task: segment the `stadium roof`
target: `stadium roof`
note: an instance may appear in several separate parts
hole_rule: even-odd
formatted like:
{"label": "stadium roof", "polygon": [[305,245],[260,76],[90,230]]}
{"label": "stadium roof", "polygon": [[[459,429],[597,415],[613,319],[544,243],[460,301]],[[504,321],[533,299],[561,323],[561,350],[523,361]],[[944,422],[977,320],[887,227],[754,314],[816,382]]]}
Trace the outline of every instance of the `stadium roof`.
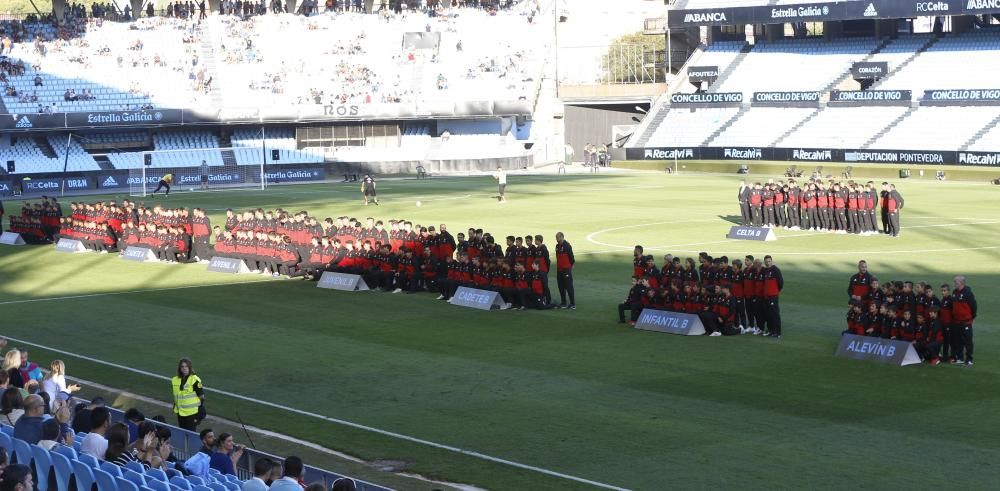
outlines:
{"label": "stadium roof", "polygon": [[879,0],[848,0],[821,2],[805,2],[797,0],[781,0],[773,4],[765,0],[688,0],[679,2],[669,10],[669,26],[673,28],[714,25],[757,24],[769,24],[791,22],[813,22],[847,20],[907,18],[948,15],[975,15],[1000,13],[1000,0],[937,0],[933,1]]}

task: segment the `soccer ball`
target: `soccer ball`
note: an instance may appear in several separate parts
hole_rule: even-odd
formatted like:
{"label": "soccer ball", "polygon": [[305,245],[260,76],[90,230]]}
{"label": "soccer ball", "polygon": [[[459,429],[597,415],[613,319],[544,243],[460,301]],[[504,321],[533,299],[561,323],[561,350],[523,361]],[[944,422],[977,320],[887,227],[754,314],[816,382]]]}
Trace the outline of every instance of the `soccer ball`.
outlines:
{"label": "soccer ball", "polygon": [[415,205],[418,207],[421,207],[422,205],[421,201],[416,201]]}
{"label": "soccer ball", "polygon": [[194,190],[194,188],[189,188],[189,192],[193,192]]}

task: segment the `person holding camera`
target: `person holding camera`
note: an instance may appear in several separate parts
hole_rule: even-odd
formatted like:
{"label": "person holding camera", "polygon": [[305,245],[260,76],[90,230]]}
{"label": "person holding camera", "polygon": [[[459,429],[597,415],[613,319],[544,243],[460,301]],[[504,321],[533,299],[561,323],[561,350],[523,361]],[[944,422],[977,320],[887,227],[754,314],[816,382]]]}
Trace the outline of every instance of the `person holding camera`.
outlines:
{"label": "person holding camera", "polygon": [[191,431],[197,431],[197,426],[206,416],[204,406],[204,389],[200,377],[194,373],[191,361],[186,358],[181,358],[178,363],[177,375],[173,377],[171,381],[174,404],[172,409],[177,416],[179,427]]}
{"label": "person holding camera", "polygon": [[235,444],[231,434],[226,433],[222,433],[216,441],[216,446],[210,458],[209,467],[218,471],[224,474],[236,475],[235,468],[245,449],[244,445],[239,445]]}

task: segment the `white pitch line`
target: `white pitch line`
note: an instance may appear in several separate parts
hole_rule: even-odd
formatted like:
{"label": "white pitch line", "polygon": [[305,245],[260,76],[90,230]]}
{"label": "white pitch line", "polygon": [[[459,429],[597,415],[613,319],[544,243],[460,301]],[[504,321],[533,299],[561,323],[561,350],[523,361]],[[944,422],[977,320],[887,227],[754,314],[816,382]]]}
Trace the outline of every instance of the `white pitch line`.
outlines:
{"label": "white pitch line", "polygon": [[[628,489],[543,468],[495,457],[475,451],[438,443],[407,435],[303,410],[215,388],[205,388],[206,391],[253,403],[354,428],[402,440],[452,452],[488,461],[564,479],[600,488],[621,491],[628,491]],[[11,337],[6,338],[16,343],[32,346],[63,355],[68,356],[154,378],[165,381],[170,381],[169,377],[68,351]]]}
{"label": "white pitch line", "polygon": [[157,292],[201,288],[223,286],[240,285],[273,281],[270,279],[258,279],[254,280],[226,283],[221,283],[198,285],[191,285],[174,287],[147,289],[99,293],[79,295],[52,297],[47,297],[31,299],[5,301],[0,302],[0,306],[61,300],[68,300],[88,298],[108,296],[135,294],[150,292]]}
{"label": "white pitch line", "polygon": [[[633,249],[635,246],[628,246],[604,243],[593,239],[594,236],[604,233],[618,230],[651,226],[674,223],[688,223],[710,221],[716,221],[716,219],[708,220],[695,220],[675,222],[656,222],[618,227],[601,230],[592,233],[585,237],[587,241],[598,245],[617,248],[613,250],[579,252],[578,255],[590,255],[614,253]],[[986,247],[933,249],[917,250],[905,250],[873,252],[866,251],[798,252],[779,252],[783,255],[833,255],[856,254],[873,254],[943,252],[949,252],[983,250],[1000,248],[1000,246],[984,246]],[[646,251],[689,252],[693,251],[676,248],[694,246],[709,245],[732,242],[732,239],[645,247]],[[918,225],[906,227],[903,230],[927,228],[952,227],[979,225],[1000,224],[1000,220],[985,220],[976,222]],[[781,238],[787,239],[823,235],[834,235],[829,232],[809,232],[781,236]]]}

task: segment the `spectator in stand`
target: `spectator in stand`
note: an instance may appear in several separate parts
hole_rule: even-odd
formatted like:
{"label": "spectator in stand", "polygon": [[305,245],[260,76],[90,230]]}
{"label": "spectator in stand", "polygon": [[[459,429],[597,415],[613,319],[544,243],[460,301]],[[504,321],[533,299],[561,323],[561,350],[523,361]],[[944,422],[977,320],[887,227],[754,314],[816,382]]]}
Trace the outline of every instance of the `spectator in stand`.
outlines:
{"label": "spectator in stand", "polygon": [[72,430],[76,433],[88,433],[91,429],[91,414],[94,408],[105,406],[105,400],[101,397],[96,397],[89,403],[80,403],[75,407],[74,416],[72,422]]}
{"label": "spectator in stand", "polygon": [[[108,450],[109,442],[105,437],[111,425],[111,418],[110,411],[104,406],[93,408],[90,414],[91,418],[91,430],[83,440],[81,444],[80,452],[94,457],[103,460]],[[124,428],[126,436],[127,441],[127,428]]]}
{"label": "spectator in stand", "polygon": [[129,408],[124,415],[125,423],[129,430],[129,444],[133,443],[137,441],[139,437],[139,425],[145,422],[145,417],[137,408]]}
{"label": "spectator in stand", "polygon": [[72,412],[69,405],[69,401],[59,401],[57,397],[57,404],[60,404],[54,412],[54,419],[59,425],[60,432],[58,437],[58,441],[67,445],[71,446],[75,438],[75,433],[70,426],[70,422],[72,418]]}
{"label": "spectator in stand", "polygon": [[138,461],[136,449],[129,449],[129,431],[127,426],[123,423],[116,423],[109,428],[107,435],[107,448],[103,460],[110,462],[121,467],[125,467],[129,463]]}
{"label": "spectator in stand", "polygon": [[19,418],[14,426],[13,436],[30,444],[36,444],[42,440],[42,427],[43,417],[45,410],[45,402],[39,395],[30,395],[24,401],[24,414]]}
{"label": "spectator in stand", "polygon": [[300,480],[303,474],[304,465],[300,457],[292,456],[286,458],[284,463],[282,477],[272,483],[269,489],[271,491],[302,491],[303,486],[301,485]]}
{"label": "spectator in stand", "polygon": [[21,362],[19,369],[23,380],[26,385],[31,381],[35,381],[39,382],[44,378],[44,374],[40,368],[36,363],[30,362],[28,358],[29,354],[28,350],[20,350],[20,358]]}
{"label": "spectator in stand", "polygon": [[224,474],[236,475],[235,468],[245,449],[244,445],[239,445],[235,444],[231,434],[223,433],[217,438],[215,451],[210,455],[210,468],[218,471]]}
{"label": "spectator in stand", "polygon": [[254,467],[254,476],[250,479],[242,483],[241,487],[241,491],[268,491],[268,486],[267,481],[270,477],[275,464],[270,459],[262,458],[255,462]]}
{"label": "spectator in stand", "polygon": [[20,388],[24,388],[26,380],[24,379],[20,370],[21,362],[21,355],[19,350],[15,349],[12,349],[7,352],[4,358],[3,369],[7,373],[9,378],[8,383],[13,387]]}
{"label": "spectator in stand", "polygon": [[0,400],[0,421],[13,427],[19,418],[24,414],[21,390],[15,387],[9,387],[4,391]]}
{"label": "spectator in stand", "polygon": [[2,478],[0,481],[0,491],[33,491],[35,490],[32,472],[29,466],[21,464],[13,464],[5,467]]}
{"label": "spectator in stand", "polygon": [[351,479],[347,478],[340,478],[333,482],[332,491],[356,491],[357,487],[355,482]]}
{"label": "spectator in stand", "polygon": [[59,440],[60,432],[60,423],[54,419],[48,419],[43,422],[41,426],[42,439],[38,443],[39,446],[48,451],[52,451],[54,447],[55,447],[63,443]]}
{"label": "spectator in stand", "polygon": [[81,389],[78,384],[67,385],[65,379],[65,364],[60,360],[53,360],[50,365],[50,371],[41,382],[41,390],[49,395],[49,399],[51,402],[51,408],[55,410],[58,393],[65,393],[70,395]]}

